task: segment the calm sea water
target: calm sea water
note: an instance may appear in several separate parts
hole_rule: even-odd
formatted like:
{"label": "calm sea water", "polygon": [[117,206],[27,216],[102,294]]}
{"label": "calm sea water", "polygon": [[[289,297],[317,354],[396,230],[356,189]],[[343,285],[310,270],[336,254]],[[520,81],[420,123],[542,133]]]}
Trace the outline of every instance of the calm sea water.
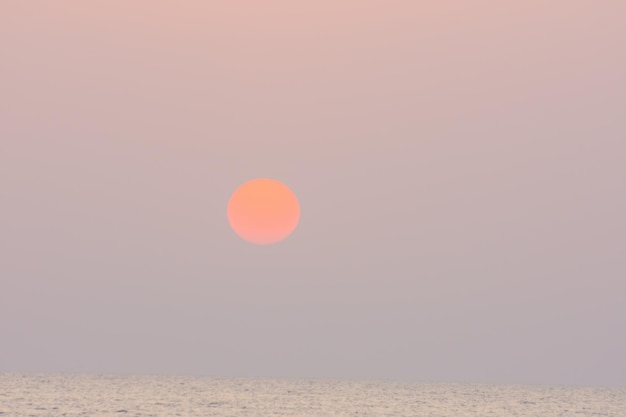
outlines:
{"label": "calm sea water", "polygon": [[377,416],[413,417],[466,416],[491,416],[576,417],[595,416],[626,417],[626,389],[614,388],[590,388],[551,386],[519,386],[464,384],[428,384],[356,381],[314,380],[230,379],[202,377],[67,375],[28,375],[0,374],[0,415],[13,417],[40,416],[297,416],[352,416],[356,417]]}

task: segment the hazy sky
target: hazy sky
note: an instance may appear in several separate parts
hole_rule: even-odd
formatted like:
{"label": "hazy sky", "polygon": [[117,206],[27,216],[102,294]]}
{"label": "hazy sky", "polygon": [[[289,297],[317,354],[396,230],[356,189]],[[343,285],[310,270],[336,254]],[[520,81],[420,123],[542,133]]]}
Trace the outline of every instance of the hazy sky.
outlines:
{"label": "hazy sky", "polygon": [[[0,5],[0,371],[58,371],[412,379],[416,380],[599,384],[626,384],[626,24],[626,1],[369,1],[365,0],[277,1],[41,1],[3,0]],[[283,243],[263,247],[245,243],[230,230],[226,215],[227,200],[239,184],[257,177],[276,178],[291,187],[302,204],[299,229]]]}

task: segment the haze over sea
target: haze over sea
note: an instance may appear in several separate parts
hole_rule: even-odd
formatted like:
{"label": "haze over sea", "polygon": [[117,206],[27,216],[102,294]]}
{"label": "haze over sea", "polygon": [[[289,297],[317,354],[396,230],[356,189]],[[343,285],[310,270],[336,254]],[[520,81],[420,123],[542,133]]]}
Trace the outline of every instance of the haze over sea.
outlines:
{"label": "haze over sea", "polygon": [[407,417],[424,416],[435,417],[452,416],[547,417],[626,416],[626,389],[613,387],[535,386],[475,384],[413,383],[400,382],[304,379],[221,378],[201,377],[61,374],[0,374],[0,415],[13,417],[32,416],[219,416],[223,417],[240,416],[384,416]]}

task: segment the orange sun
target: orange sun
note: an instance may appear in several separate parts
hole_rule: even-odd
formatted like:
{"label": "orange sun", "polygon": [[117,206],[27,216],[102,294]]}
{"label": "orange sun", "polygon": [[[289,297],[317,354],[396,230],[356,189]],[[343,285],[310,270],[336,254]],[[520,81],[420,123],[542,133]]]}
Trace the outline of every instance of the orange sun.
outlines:
{"label": "orange sun", "polygon": [[289,236],[295,229],[299,221],[300,211],[298,200],[292,191],[285,185],[275,180],[262,178],[250,181],[240,186],[234,193],[229,201],[227,210],[229,223],[234,231],[244,240],[257,244],[270,244],[278,242]]}

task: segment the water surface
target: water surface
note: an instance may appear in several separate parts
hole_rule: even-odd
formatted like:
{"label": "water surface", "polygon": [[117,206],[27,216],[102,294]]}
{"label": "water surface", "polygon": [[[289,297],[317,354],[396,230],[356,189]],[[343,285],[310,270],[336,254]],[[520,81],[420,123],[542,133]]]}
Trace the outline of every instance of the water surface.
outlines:
{"label": "water surface", "polygon": [[585,417],[589,416],[626,417],[626,388],[585,388],[581,387],[403,383],[372,381],[246,379],[226,378],[155,376],[58,375],[32,375],[0,374],[0,415],[20,417],[33,416],[247,416],[322,416],[363,417],[372,416],[415,417],[465,416],[530,417]]}

